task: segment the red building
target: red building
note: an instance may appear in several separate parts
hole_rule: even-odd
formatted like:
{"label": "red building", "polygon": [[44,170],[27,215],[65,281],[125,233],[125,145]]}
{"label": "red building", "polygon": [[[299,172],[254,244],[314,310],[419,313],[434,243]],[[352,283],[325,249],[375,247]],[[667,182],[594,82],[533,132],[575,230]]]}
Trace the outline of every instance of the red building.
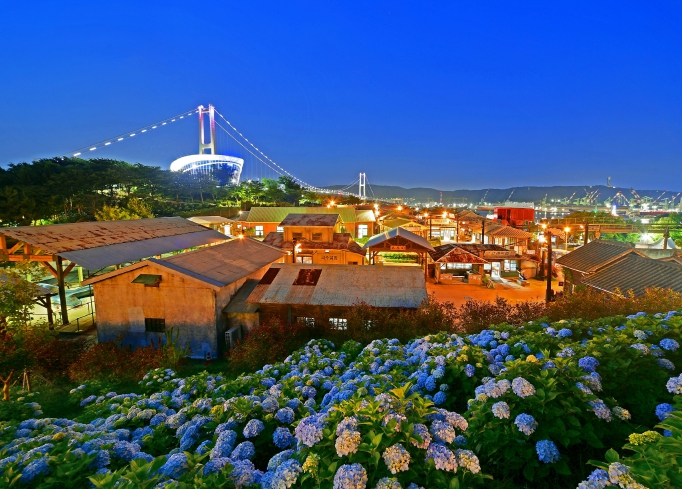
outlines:
{"label": "red building", "polygon": [[494,219],[498,219],[514,227],[523,227],[534,222],[535,219],[534,214],[534,208],[532,204],[527,205],[496,207],[494,209]]}

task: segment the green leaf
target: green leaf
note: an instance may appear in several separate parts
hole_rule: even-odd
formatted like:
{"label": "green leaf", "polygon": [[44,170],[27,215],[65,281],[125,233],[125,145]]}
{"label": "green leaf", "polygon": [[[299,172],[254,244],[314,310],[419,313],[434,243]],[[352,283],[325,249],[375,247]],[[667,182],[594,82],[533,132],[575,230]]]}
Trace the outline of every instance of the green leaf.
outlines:
{"label": "green leaf", "polygon": [[528,464],[524,467],[523,472],[524,476],[530,481],[532,481],[534,477],[535,473],[535,469],[534,465]]}
{"label": "green leaf", "polygon": [[372,444],[376,447],[378,447],[380,445],[383,435],[383,433],[379,433],[379,434],[373,437],[372,440]]}
{"label": "green leaf", "polygon": [[613,449],[609,449],[606,453],[605,455],[605,459],[610,463],[614,463],[619,461],[619,456],[617,452]]}
{"label": "green leaf", "polygon": [[453,477],[450,481],[449,485],[449,489],[458,489],[460,486],[459,480],[457,477]]}

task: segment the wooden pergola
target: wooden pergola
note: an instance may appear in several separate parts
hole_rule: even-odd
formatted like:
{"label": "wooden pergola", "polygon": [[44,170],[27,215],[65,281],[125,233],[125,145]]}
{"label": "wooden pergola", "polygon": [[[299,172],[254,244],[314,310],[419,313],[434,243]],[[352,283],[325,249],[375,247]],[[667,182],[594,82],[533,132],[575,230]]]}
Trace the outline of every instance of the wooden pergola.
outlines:
{"label": "wooden pergola", "polygon": [[77,264],[89,270],[98,270],[106,267],[128,263],[169,252],[227,241],[227,236],[180,217],[117,221],[85,222],[36,226],[0,227],[0,261],[40,263],[48,272],[56,278],[61,307],[62,324],[69,324],[66,302],[65,278]]}
{"label": "wooden pergola", "polygon": [[369,250],[369,260],[371,264],[375,264],[375,259],[378,253],[383,252],[392,252],[415,253],[419,256],[424,268],[425,276],[428,276],[428,254],[435,251],[432,245],[425,238],[399,227],[374,236],[368,240],[362,249]]}

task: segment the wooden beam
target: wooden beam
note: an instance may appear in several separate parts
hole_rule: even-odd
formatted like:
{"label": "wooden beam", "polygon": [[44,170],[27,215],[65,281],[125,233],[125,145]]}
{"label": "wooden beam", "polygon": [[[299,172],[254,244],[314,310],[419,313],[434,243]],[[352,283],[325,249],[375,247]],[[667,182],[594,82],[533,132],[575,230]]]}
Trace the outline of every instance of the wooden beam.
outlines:
{"label": "wooden beam", "polygon": [[22,243],[23,242],[18,242],[10,249],[9,249],[7,253],[10,254],[14,253],[15,251],[21,247]]}
{"label": "wooden beam", "polygon": [[41,262],[44,267],[56,278],[58,278],[58,276],[57,272],[49,263],[45,262]]}
{"label": "wooden beam", "polygon": [[73,269],[76,264],[75,262],[71,262],[66,268],[63,273],[64,273],[65,278],[72,269]]}
{"label": "wooden beam", "polygon": [[7,249],[6,238],[4,235],[0,234],[0,251],[3,251],[1,252],[6,253]]}

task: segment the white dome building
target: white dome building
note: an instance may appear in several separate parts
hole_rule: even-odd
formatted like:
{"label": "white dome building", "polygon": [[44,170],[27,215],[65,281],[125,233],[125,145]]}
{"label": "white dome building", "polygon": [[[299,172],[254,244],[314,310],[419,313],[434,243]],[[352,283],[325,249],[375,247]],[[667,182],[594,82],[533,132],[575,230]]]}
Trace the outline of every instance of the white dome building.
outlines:
{"label": "white dome building", "polygon": [[196,175],[210,174],[219,181],[221,185],[235,185],[239,184],[240,178],[244,163],[244,159],[231,156],[212,154],[198,154],[194,155],[190,155],[179,158],[172,162],[170,166],[171,171],[187,172]]}

